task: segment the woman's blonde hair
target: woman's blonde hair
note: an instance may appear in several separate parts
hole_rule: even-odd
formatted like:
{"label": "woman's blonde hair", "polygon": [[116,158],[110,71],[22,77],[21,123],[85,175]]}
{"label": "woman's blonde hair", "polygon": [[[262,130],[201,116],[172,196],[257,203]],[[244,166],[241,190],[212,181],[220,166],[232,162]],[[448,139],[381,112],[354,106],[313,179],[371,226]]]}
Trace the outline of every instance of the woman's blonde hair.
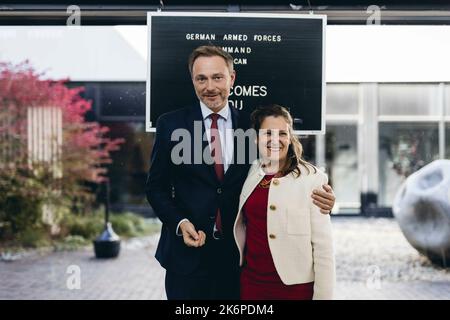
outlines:
{"label": "woman's blonde hair", "polygon": [[299,167],[301,165],[307,169],[309,174],[311,168],[316,172],[316,168],[302,158],[303,154],[303,147],[297,136],[294,134],[293,125],[293,120],[288,110],[284,107],[276,104],[271,105],[257,107],[251,114],[251,119],[252,125],[258,134],[264,119],[270,116],[277,117],[283,117],[288,124],[290,139],[290,143],[288,149],[286,161],[284,165],[280,169],[280,173],[284,176],[292,172],[298,177],[302,174]]}

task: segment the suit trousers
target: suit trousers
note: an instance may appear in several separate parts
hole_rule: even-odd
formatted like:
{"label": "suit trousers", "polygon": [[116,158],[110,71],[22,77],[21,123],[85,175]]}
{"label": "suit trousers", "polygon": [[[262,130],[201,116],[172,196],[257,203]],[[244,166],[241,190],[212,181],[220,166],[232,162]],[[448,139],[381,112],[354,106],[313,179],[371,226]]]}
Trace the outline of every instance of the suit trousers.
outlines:
{"label": "suit trousers", "polygon": [[185,275],[181,274],[175,270],[167,270],[165,280],[166,293],[168,300],[238,300],[240,297],[239,275],[238,261],[234,261],[234,255],[230,254],[230,246],[225,246],[224,240],[215,240],[208,238],[210,242],[208,248],[197,248],[200,249],[206,249],[199,267],[197,271],[193,274]]}

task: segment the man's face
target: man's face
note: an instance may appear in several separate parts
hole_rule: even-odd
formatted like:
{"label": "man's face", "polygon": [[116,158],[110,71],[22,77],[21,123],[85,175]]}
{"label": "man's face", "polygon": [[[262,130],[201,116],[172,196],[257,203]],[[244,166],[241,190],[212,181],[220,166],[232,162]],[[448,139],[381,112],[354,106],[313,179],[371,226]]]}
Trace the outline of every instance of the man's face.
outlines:
{"label": "man's face", "polygon": [[209,108],[214,112],[218,112],[224,107],[230,93],[230,90],[234,83],[235,77],[235,71],[230,72],[226,62],[222,57],[218,56],[207,57],[201,56],[196,59],[192,68],[192,81],[198,98]]}

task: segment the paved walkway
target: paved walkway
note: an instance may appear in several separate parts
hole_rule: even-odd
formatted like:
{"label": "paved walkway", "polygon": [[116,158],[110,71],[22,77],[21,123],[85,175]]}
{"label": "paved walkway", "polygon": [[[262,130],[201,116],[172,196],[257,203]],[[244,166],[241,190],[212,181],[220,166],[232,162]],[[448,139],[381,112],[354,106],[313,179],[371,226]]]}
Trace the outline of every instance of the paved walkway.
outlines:
{"label": "paved walkway", "polygon": [[33,256],[10,262],[0,262],[0,299],[144,299],[165,299],[164,286],[164,271],[153,257],[158,236],[125,243],[118,258],[106,260],[95,259],[92,248],[71,252],[60,252]]}
{"label": "paved walkway", "polygon": [[[0,261],[0,299],[165,299],[164,286],[164,271],[153,257],[158,236],[124,242],[120,256],[113,260],[100,260],[94,259],[92,248],[71,252],[62,252],[30,255],[15,261]],[[338,278],[336,293],[336,299],[450,299],[450,271],[433,267],[411,247],[402,236],[394,220],[339,218],[334,221]],[[396,260],[385,255],[395,254]]]}

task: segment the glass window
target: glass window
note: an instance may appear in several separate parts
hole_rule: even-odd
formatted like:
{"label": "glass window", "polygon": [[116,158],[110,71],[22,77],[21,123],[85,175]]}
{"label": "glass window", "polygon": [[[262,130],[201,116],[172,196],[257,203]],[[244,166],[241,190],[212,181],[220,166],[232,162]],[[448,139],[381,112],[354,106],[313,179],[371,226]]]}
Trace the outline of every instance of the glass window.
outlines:
{"label": "glass window", "polygon": [[382,115],[435,115],[440,115],[438,86],[437,84],[379,84],[379,114]]}
{"label": "glass window", "polygon": [[445,87],[445,114],[446,116],[450,116],[450,84],[446,84]]}
{"label": "glass window", "polygon": [[326,160],[330,184],[333,188],[336,196],[336,206],[339,208],[359,208],[360,204],[360,195],[358,171],[357,150],[357,125],[328,125],[326,136]]}
{"label": "glass window", "polygon": [[102,83],[100,87],[99,85],[100,97],[99,105],[100,117],[142,117],[143,120],[145,116],[145,82],[133,82],[129,83],[117,82],[111,82],[109,83]]}
{"label": "glass window", "polygon": [[316,158],[315,160],[316,150],[316,137],[312,135],[302,135],[298,136],[303,148],[303,156],[304,160],[313,164],[316,164]]}
{"label": "glass window", "polygon": [[447,123],[446,126],[446,154],[445,158],[448,159],[450,159],[450,123]]}
{"label": "glass window", "polygon": [[327,84],[327,100],[326,113],[331,115],[332,114],[358,114],[358,84]]}
{"label": "glass window", "polygon": [[93,108],[98,116],[98,120],[104,120],[105,118],[108,120],[132,121],[141,118],[143,122],[145,119],[145,106],[146,82],[72,82],[68,84],[72,87],[76,87],[81,86],[85,88],[81,95],[86,99],[91,100],[93,104]]}
{"label": "glass window", "polygon": [[149,168],[151,148],[153,145],[154,134],[145,132],[145,126],[144,122],[101,122],[101,124],[109,127],[111,131],[107,135],[114,138],[123,138],[125,142],[121,146],[119,151],[113,152],[111,155],[113,161],[109,166],[109,171],[108,175],[111,180],[111,202],[113,206],[138,205],[147,205],[144,188],[147,174]]}
{"label": "glass window", "polygon": [[405,179],[411,174],[434,160],[439,158],[438,127],[438,123],[380,123],[379,128],[379,179],[380,177],[379,204],[382,206],[391,206],[397,191]]}

